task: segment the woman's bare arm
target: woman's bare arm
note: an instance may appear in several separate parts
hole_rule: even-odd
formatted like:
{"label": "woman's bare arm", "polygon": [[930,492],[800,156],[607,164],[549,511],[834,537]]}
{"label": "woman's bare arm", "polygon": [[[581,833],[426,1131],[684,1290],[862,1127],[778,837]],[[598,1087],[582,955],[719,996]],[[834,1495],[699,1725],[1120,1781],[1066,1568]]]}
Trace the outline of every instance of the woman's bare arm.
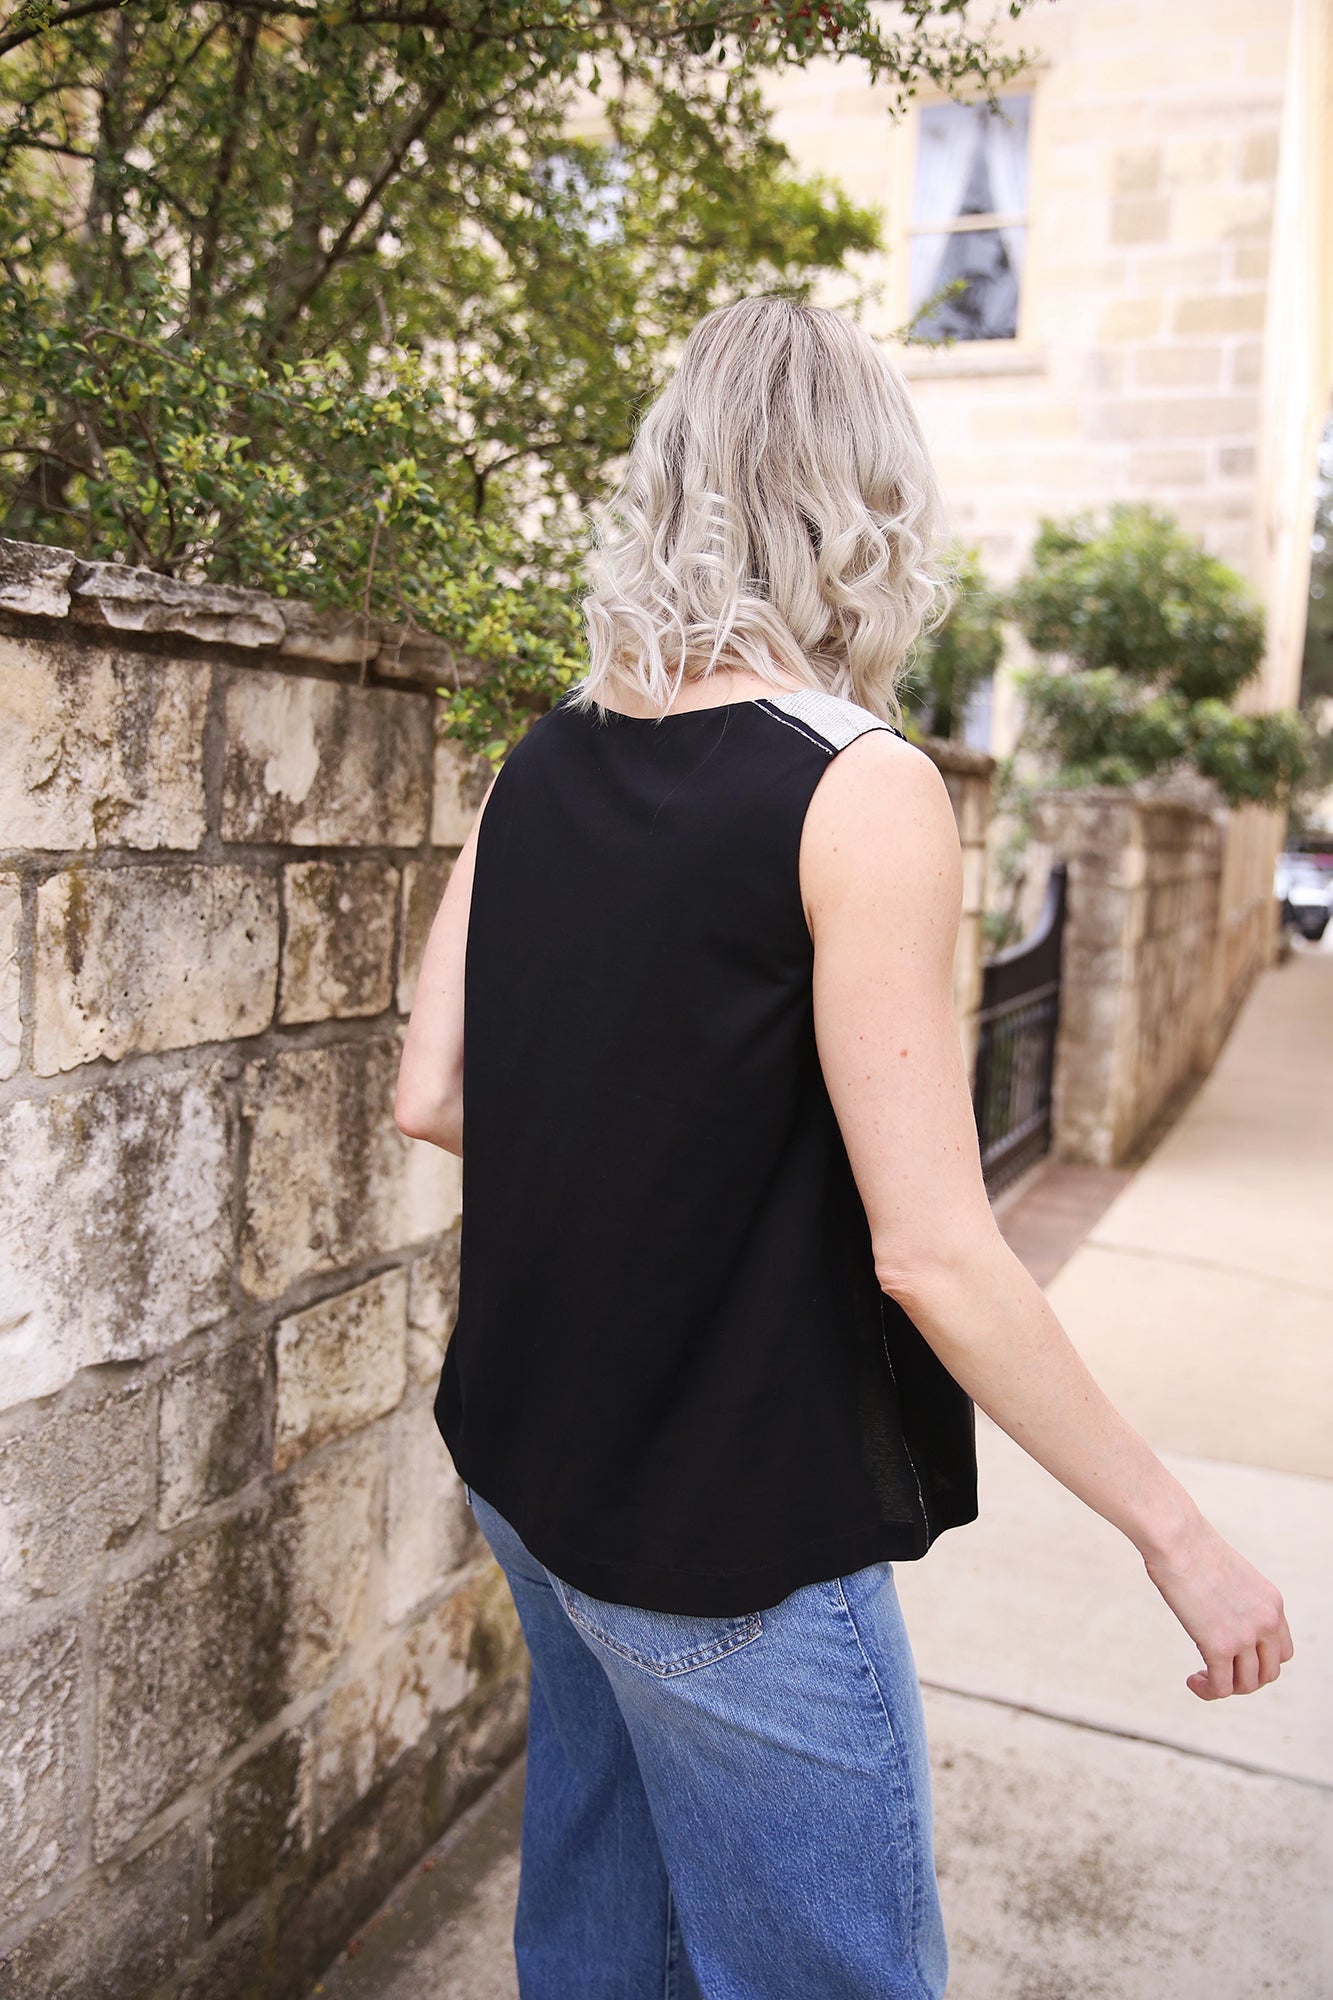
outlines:
{"label": "woman's bare arm", "polygon": [[401,1060],[395,1107],[395,1121],[405,1136],[428,1141],[461,1156],[462,1152],[463,1011],[465,955],[477,837],[493,779],[454,866],[427,941]]}
{"label": "woman's bare arm", "polygon": [[952,969],[961,900],[961,858],[954,818],[943,781],[923,753],[881,732],[872,732],[834,758],[810,803],[801,848],[801,885],[815,946],[814,1006],[821,1063],[871,1227],[878,1276],[962,1387],[1035,1460],[1136,1544],[1156,1586],[1198,1646],[1206,1665],[1186,1682],[1204,1700],[1252,1690],[1276,1677],[1292,1646],[1279,1594],[1203,1517],[1190,1497],[1097,1386],[1037,1285],[998,1234],[984,1188],[970,1094],[952,1006]]}

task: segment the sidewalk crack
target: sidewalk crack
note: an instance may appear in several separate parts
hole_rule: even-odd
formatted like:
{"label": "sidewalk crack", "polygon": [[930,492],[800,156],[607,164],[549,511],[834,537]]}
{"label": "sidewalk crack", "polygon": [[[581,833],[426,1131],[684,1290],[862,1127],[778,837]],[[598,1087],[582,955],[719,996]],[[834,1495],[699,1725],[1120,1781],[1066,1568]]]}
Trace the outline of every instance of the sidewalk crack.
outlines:
{"label": "sidewalk crack", "polygon": [[1315,1284],[1270,1273],[1256,1271],[1245,1266],[1194,1255],[1117,1242],[1090,1235],[1081,1246],[1156,1262],[1181,1264],[1193,1268],[1209,1270],[1231,1277],[1248,1277],[1260,1284],[1271,1285],[1323,1299],[1333,1296],[1333,1275],[1327,1285]]}

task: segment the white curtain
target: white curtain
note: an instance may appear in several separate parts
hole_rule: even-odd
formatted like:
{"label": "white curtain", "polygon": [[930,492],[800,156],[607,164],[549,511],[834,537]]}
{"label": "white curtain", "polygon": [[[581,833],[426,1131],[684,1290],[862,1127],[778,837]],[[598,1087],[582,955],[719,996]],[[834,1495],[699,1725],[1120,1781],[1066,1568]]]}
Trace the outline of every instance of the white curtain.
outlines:
{"label": "white curtain", "polygon": [[[942,104],[925,107],[920,114],[913,208],[914,224],[940,224],[953,220],[958,214],[978,148],[985,143],[984,134],[971,107],[955,104]],[[932,255],[927,259],[928,269],[919,264],[912,290],[916,304],[939,288],[937,275],[949,242],[947,236],[931,238]]]}
{"label": "white curtain", "polygon": [[[999,215],[1026,216],[1028,195],[1028,98],[1000,99],[1001,116],[987,115],[985,120],[987,159],[993,201]],[[1000,233],[1014,276],[1021,279],[1026,232],[1020,225],[1002,229]]]}

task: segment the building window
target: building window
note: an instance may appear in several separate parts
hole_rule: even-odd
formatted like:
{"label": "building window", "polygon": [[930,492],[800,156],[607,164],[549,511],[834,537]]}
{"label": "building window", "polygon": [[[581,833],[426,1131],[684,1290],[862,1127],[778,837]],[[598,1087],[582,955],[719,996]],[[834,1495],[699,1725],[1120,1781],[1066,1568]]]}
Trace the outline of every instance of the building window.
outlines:
{"label": "building window", "polygon": [[[999,97],[997,104],[944,102],[921,108],[909,240],[909,305],[915,340],[1009,340],[1016,336],[1027,227],[1029,96]],[[958,288],[940,298],[950,285]]]}

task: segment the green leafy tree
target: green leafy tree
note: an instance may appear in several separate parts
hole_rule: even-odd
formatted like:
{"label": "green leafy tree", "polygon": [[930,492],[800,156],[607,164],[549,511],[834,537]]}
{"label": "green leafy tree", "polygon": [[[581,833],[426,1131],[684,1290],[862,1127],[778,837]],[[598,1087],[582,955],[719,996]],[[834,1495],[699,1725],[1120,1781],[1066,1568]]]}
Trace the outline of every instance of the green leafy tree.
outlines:
{"label": "green leafy tree", "polygon": [[800,177],[768,126],[762,76],[823,54],[856,61],[902,103],[922,81],[944,89],[1000,83],[1012,70],[968,25],[962,0],[906,0],[890,13],[863,0],[794,5],[788,0],[551,0],[540,6],[501,0],[384,0],[316,6],[309,0],[25,0],[0,17],[0,476],[7,532],[188,576],[237,581],[416,620],[479,658],[484,677],[456,698],[456,726],[473,741],[498,747],[577,670],[577,568],[588,509],[601,497],[675,344],[704,310],[748,290],[807,290],[876,242],[876,218],[828,185]]}
{"label": "green leafy tree", "polygon": [[1305,766],[1307,731],[1295,712],[1241,713],[1231,704],[1260,668],[1264,644],[1263,616],[1239,576],[1185,535],[1168,515],[1137,505],[1117,507],[1101,528],[1087,517],[1043,523],[1026,569],[1012,593],[1013,613],[1034,652],[1062,659],[1063,671],[1039,667],[1022,676],[1027,706],[1026,743],[1054,767],[1057,783],[1125,785],[1187,765],[1214,779],[1230,803],[1283,801]]}

